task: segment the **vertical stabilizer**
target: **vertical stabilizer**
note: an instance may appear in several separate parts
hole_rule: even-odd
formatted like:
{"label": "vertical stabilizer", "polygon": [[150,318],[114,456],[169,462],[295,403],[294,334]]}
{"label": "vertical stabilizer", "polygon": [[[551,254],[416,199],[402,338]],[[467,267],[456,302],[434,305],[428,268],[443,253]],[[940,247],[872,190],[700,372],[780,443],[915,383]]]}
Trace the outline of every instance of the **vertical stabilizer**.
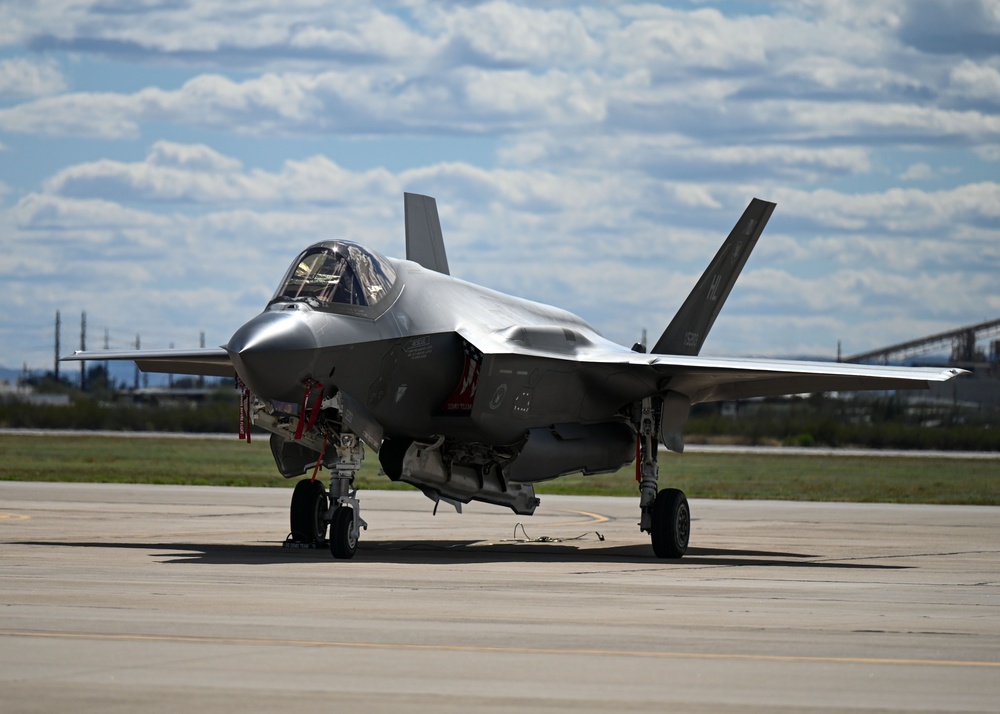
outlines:
{"label": "vertical stabilizer", "polygon": [[405,232],[406,238],[406,259],[416,262],[426,268],[445,274],[450,275],[435,198],[416,194],[404,193]]}
{"label": "vertical stabilizer", "polygon": [[776,204],[754,198],[749,205],[698,282],[653,348],[652,353],[684,355],[697,355],[768,220]]}

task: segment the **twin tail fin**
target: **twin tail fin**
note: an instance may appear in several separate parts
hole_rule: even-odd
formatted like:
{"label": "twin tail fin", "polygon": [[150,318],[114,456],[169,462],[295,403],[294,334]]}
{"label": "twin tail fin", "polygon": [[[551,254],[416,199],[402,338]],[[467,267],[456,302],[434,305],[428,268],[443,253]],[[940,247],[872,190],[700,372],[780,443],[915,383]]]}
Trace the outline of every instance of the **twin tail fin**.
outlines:
{"label": "twin tail fin", "polygon": [[692,356],[698,355],[707,336],[774,209],[776,204],[754,198],[749,205],[685,301],[652,349],[652,353]]}

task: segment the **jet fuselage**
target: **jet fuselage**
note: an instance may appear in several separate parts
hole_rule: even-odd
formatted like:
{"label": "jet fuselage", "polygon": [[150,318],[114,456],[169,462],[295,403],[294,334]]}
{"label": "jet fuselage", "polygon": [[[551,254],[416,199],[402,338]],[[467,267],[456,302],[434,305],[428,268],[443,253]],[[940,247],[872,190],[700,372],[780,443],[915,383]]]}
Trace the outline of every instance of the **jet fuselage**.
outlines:
{"label": "jet fuselage", "polygon": [[[391,435],[413,438],[440,436],[492,445],[508,444],[521,439],[527,429],[562,422],[599,422],[613,419],[620,399],[584,408],[583,392],[573,371],[575,351],[587,345],[627,351],[601,337],[593,327],[567,311],[510,296],[426,269],[410,261],[385,259],[397,276],[390,291],[375,308],[328,307],[278,298],[235,333],[226,348],[241,379],[258,398],[298,405],[310,379],[322,386],[325,394],[343,390]],[[530,356],[484,353],[483,346],[533,343],[550,355],[562,351],[568,358],[565,372],[550,362],[533,366]]]}

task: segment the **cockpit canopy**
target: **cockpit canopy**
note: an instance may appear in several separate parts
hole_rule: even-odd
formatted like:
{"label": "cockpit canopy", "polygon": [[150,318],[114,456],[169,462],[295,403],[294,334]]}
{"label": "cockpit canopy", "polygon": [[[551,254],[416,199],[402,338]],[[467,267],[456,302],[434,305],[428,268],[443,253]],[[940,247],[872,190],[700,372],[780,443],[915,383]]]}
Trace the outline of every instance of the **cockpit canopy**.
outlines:
{"label": "cockpit canopy", "polygon": [[375,306],[389,293],[396,279],[395,272],[387,260],[379,254],[348,241],[328,241],[308,247],[292,264],[271,301],[303,301],[315,307],[333,309],[351,306],[363,308]]}

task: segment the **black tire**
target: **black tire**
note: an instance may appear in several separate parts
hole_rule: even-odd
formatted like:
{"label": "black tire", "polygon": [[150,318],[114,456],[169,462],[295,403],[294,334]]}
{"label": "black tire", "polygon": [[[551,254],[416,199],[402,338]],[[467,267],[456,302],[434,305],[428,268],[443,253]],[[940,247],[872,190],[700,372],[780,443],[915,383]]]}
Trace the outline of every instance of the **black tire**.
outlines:
{"label": "black tire", "polygon": [[651,510],[651,541],[655,555],[659,558],[679,559],[686,553],[689,541],[691,520],[688,502],[684,493],[677,489],[664,489],[658,493]]}
{"label": "black tire", "polygon": [[321,544],[326,540],[326,525],[325,516],[328,510],[328,500],[321,482],[308,480],[300,480],[296,485],[293,492],[290,509],[290,527],[293,541]]}
{"label": "black tire", "polygon": [[353,534],[353,530],[355,514],[351,507],[341,506],[334,511],[330,526],[330,549],[333,557],[339,559],[350,559],[354,557],[357,546],[357,540]]}

